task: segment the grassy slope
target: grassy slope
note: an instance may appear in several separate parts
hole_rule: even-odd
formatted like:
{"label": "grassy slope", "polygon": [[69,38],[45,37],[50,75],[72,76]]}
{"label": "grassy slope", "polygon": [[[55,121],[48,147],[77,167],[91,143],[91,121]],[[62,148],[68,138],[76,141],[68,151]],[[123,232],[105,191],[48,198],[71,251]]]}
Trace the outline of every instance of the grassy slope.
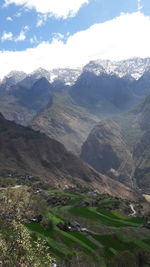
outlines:
{"label": "grassy slope", "polygon": [[[27,226],[31,231],[36,233],[46,239],[50,246],[51,250],[55,257],[63,260],[65,259],[69,259],[73,256],[81,252],[91,258],[91,262],[95,262],[96,266],[105,266],[105,259],[108,259],[119,252],[124,250],[133,251],[138,248],[142,248],[150,252],[150,233],[147,239],[132,238],[132,234],[129,238],[122,233],[122,229],[126,229],[128,232],[128,227],[132,227],[132,232],[136,231],[137,227],[141,226],[143,222],[142,219],[129,217],[123,214],[118,210],[111,211],[104,208],[108,206],[114,201],[108,200],[103,200],[98,207],[80,207],[76,205],[81,202],[81,199],[87,198],[86,193],[85,195],[75,194],[66,194],[56,191],[57,195],[64,196],[71,196],[72,199],[70,201],[69,206],[63,206],[51,207],[49,215],[54,225],[53,229],[45,230],[43,227],[36,223],[30,224]],[[80,222],[81,226],[85,227],[84,223],[87,222],[89,226],[88,232],[65,232],[59,229],[56,224],[62,221],[68,221],[68,219],[76,220],[76,221]],[[105,229],[103,232],[97,230],[99,226]],[[108,234],[104,233],[106,229],[111,229],[111,232]],[[89,228],[92,224],[92,229]],[[94,232],[93,227],[96,227]],[[55,192],[53,190],[52,194]]]}

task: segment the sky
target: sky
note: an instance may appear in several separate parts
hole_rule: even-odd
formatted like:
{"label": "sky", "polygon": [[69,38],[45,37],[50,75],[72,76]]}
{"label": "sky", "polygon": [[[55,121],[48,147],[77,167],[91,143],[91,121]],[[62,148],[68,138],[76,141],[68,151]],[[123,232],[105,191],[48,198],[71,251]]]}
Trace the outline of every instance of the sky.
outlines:
{"label": "sky", "polygon": [[150,57],[150,0],[0,0],[0,78],[13,70],[20,70],[28,73],[40,67],[44,68],[48,70],[61,67],[81,67],[86,64],[91,60],[102,59],[120,60],[135,57]]}

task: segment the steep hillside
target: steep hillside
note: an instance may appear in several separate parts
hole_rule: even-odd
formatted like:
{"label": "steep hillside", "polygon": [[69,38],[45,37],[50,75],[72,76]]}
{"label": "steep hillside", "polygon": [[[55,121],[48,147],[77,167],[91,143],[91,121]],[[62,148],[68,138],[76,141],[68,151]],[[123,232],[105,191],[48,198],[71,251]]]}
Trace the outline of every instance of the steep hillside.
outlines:
{"label": "steep hillside", "polygon": [[31,125],[35,129],[37,129],[45,133],[49,136],[54,138],[62,142],[68,150],[70,150],[74,153],[79,154],[82,145],[85,140],[93,127],[98,121],[104,118],[111,116],[129,108],[133,103],[137,101],[136,97],[133,95],[128,87],[128,79],[122,79],[118,77],[105,74],[98,76],[90,72],[84,71],[80,76],[75,84],[71,87],[66,90],[60,90],[60,92],[54,95],[52,100],[49,106],[41,113],[37,115]]}
{"label": "steep hillside", "polygon": [[129,80],[126,78],[121,78],[115,75],[109,74],[105,72],[101,73],[100,75],[96,75],[96,74],[88,71],[84,71],[78,79],[74,86],[71,89],[71,94],[74,99],[81,105],[88,108],[92,112],[98,114],[102,113],[107,114],[119,112],[127,109],[132,106],[135,101],[136,103],[136,98],[132,92],[129,87]]}
{"label": "steep hillside", "polygon": [[103,121],[96,125],[83,145],[81,154],[81,158],[87,162],[97,170],[103,173],[109,173],[113,178],[122,182],[129,186],[132,186],[133,182],[130,178],[131,178],[132,168],[134,164],[132,157],[132,154],[127,147],[126,143],[125,143],[121,133],[121,129],[117,123],[112,120]]}
{"label": "steep hillside", "polygon": [[67,89],[59,92],[54,95],[50,104],[44,111],[37,116],[35,118],[31,125],[35,130],[39,130],[46,134],[50,137],[54,138],[64,144],[67,149],[72,151],[77,154],[80,154],[80,149],[82,144],[86,139],[87,136],[90,131],[99,120],[99,118],[90,113],[87,109],[82,107],[77,104],[69,94]]}
{"label": "steep hillside", "polygon": [[149,95],[150,93],[150,72],[149,70],[145,72],[144,73],[138,80],[137,80],[133,82],[133,89],[134,93],[140,96],[147,95]]}
{"label": "steep hillside", "polygon": [[125,114],[114,117],[113,120],[108,120],[100,122],[97,126],[93,129],[88,138],[82,147],[81,158],[88,162],[92,166],[99,171],[105,174],[108,174],[115,179],[120,181],[127,185],[133,186],[137,186],[145,192],[150,192],[150,182],[149,178],[150,172],[150,121],[149,117],[150,111],[150,97],[147,97],[143,102],[130,112]]}
{"label": "steep hillside", "polygon": [[15,87],[14,91],[12,87],[12,95],[15,96],[16,100],[18,104],[19,105],[28,109],[29,110],[33,110],[36,112],[38,112],[45,108],[49,101],[53,91],[53,87],[52,86],[48,81],[45,77],[41,78],[34,83],[31,88],[19,87],[21,86]]}
{"label": "steep hillside", "polygon": [[47,78],[42,78],[38,80],[29,88],[25,87],[24,87],[20,84],[8,86],[8,84],[2,84],[0,87],[0,111],[7,119],[14,120],[18,123],[24,125],[28,125],[32,120],[36,114],[46,107],[46,106],[49,102],[53,91],[53,87],[52,86],[46,79]]}
{"label": "steep hillside", "polygon": [[101,174],[97,172],[71,153],[67,152],[63,145],[56,141],[47,137],[46,135],[38,132],[33,131],[32,129],[17,125],[13,122],[8,121],[0,114],[0,170],[17,170],[23,173],[27,173],[31,175],[36,175],[41,179],[41,183],[49,182],[49,186],[58,187],[63,187],[67,185],[77,186],[78,185],[90,188],[94,188],[98,190],[102,193],[107,193],[124,198],[128,198],[131,199],[139,197],[137,194],[128,188],[121,184],[112,180],[106,176]]}

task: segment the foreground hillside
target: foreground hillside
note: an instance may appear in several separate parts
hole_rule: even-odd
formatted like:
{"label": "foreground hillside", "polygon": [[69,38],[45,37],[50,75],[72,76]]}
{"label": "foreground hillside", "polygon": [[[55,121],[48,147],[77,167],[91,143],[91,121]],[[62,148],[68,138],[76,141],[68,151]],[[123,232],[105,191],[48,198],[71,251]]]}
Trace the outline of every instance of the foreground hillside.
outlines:
{"label": "foreground hillside", "polygon": [[24,186],[8,188],[0,188],[0,197],[1,201],[0,210],[0,260],[4,266],[33,266],[54,267],[56,262],[57,266],[66,267],[75,267],[79,265],[83,267],[116,267],[123,266],[127,267],[131,266],[140,267],[144,267],[149,266],[150,260],[150,235],[149,226],[149,205],[144,201],[139,202],[135,201],[123,200],[117,197],[113,197],[107,194],[102,194],[84,189],[69,188],[64,190],[48,190],[50,189],[39,190]]}
{"label": "foreground hillside", "polygon": [[143,102],[130,112],[122,115],[120,115],[115,117],[110,120],[105,120],[99,123],[92,131],[89,136],[87,140],[84,144],[82,148],[81,158],[93,166],[94,168],[103,173],[108,174],[116,180],[118,180],[127,185],[137,187],[148,193],[150,192],[150,182],[149,178],[150,172],[150,152],[150,121],[149,117],[150,111],[150,97],[148,96]]}

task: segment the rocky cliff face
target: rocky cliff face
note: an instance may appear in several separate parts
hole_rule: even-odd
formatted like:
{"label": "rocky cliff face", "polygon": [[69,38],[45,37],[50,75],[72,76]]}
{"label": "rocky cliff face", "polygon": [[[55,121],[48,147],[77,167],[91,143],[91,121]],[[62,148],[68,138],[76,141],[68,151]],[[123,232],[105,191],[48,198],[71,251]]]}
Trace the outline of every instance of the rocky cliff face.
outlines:
{"label": "rocky cliff face", "polygon": [[109,174],[113,178],[120,181],[125,184],[129,186],[137,186],[145,192],[150,192],[150,140],[150,121],[149,117],[150,111],[150,97],[147,97],[143,102],[132,111],[128,113],[115,117],[111,120],[102,121],[93,129],[88,138],[84,144],[82,148],[81,157],[83,159],[96,169],[101,172],[105,174]]}
{"label": "rocky cliff face", "polygon": [[129,186],[132,186],[133,182],[131,178],[130,179],[134,163],[132,155],[123,139],[120,126],[116,122],[112,120],[107,121],[103,121],[98,124],[94,128],[91,132],[88,138],[82,147],[81,158],[87,162],[97,170],[103,173],[108,174],[116,180],[118,180],[123,183]]}
{"label": "rocky cliff face", "polygon": [[39,177],[43,183],[46,181],[50,183],[51,186],[59,187],[63,187],[66,185],[76,186],[78,185],[98,190],[102,193],[107,193],[124,198],[135,199],[139,197],[137,193],[121,184],[112,180],[107,176],[101,174],[91,168],[85,163],[71,153],[67,152],[63,145],[56,141],[47,137],[46,135],[38,132],[33,131],[32,129],[17,125],[13,122],[8,121],[0,114],[0,170],[5,169],[12,169],[18,170],[24,173],[35,175]]}

